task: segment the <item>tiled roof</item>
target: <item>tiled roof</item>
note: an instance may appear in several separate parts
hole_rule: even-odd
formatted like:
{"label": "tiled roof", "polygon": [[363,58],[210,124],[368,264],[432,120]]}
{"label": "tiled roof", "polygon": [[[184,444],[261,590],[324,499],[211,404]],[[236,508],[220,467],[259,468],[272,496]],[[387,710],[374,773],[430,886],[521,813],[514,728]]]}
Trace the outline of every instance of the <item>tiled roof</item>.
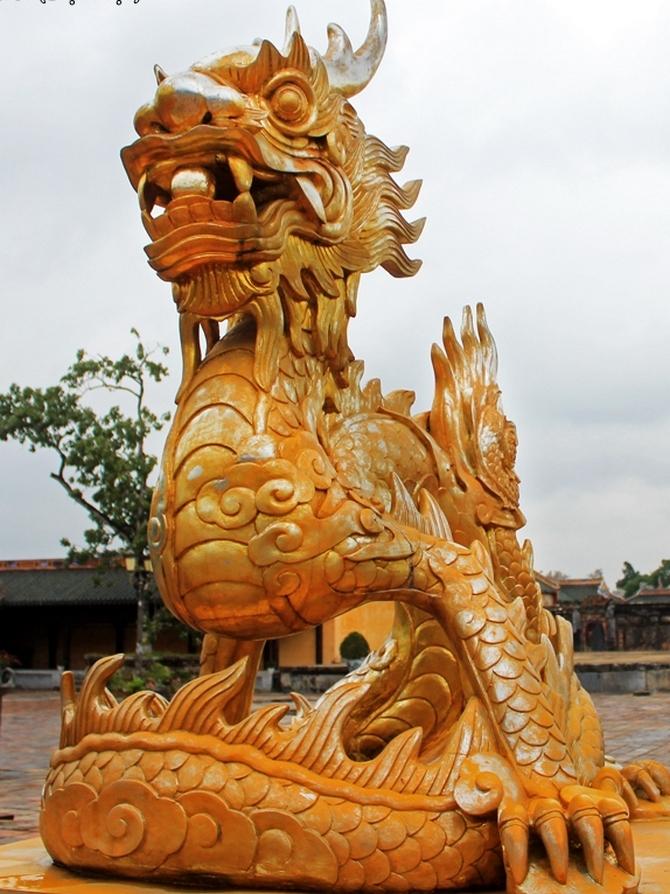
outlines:
{"label": "tiled roof", "polygon": [[541,591],[545,593],[558,593],[559,587],[559,582],[552,578],[536,570],[534,572],[535,578],[540,587]]}
{"label": "tiled roof", "polygon": [[670,588],[644,588],[644,587],[626,601],[628,603],[652,605],[661,603],[670,605]]}
{"label": "tiled roof", "polygon": [[125,569],[115,568],[104,570],[97,568],[52,568],[37,570],[1,570],[0,575],[0,612],[6,607],[19,606],[120,604],[125,603],[134,603],[136,599],[132,584],[132,577]]}
{"label": "tiled roof", "polygon": [[[7,571],[37,571],[45,569],[52,571],[56,568],[65,568],[67,564],[67,559],[0,559],[0,572]],[[85,565],[77,565],[76,568],[98,568],[98,562],[91,562]]]}
{"label": "tiled roof", "polygon": [[604,584],[603,578],[599,577],[593,578],[580,578],[576,579],[570,578],[561,579],[559,582],[561,586],[575,587],[588,586],[599,586]]}
{"label": "tiled roof", "polygon": [[560,603],[581,603],[588,599],[603,597],[607,597],[610,595],[607,586],[602,578],[586,578],[584,579],[563,579],[559,581],[559,594],[558,598]]}

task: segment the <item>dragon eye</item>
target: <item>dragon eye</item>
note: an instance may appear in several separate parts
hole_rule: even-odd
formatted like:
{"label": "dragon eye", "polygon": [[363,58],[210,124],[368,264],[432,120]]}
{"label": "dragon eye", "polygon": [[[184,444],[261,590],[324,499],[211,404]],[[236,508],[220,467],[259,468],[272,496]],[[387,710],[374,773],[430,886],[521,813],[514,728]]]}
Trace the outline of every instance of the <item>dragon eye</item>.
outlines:
{"label": "dragon eye", "polygon": [[311,85],[297,72],[281,73],[271,80],[266,89],[265,94],[272,114],[283,129],[291,133],[302,134],[307,132],[316,118],[316,103]]}
{"label": "dragon eye", "polygon": [[278,117],[290,123],[300,120],[304,117],[309,105],[307,98],[303,92],[296,86],[289,84],[281,87],[277,90],[273,97],[272,105],[274,110]]}

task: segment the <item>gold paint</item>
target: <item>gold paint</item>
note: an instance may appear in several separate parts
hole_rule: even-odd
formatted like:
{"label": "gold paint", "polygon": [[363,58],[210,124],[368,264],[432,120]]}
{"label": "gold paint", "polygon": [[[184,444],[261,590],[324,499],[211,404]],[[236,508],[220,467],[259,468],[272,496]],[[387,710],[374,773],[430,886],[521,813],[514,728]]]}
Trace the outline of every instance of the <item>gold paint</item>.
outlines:
{"label": "gold paint", "polygon": [[[381,266],[395,276],[411,276],[420,268],[403,250],[419,238],[423,222],[408,223],[401,214],[417,200],[420,183],[395,184],[407,153],[369,136],[349,101],[373,77],[387,40],[384,0],[371,0],[371,26],[363,46],[355,53],[342,29],[331,25],[325,55],[305,46],[294,9],[289,11],[283,52],[268,42],[210,57],[180,75],[157,70],[156,97],[135,116],[139,139],[123,151],[123,162],[140,199],[150,264],[171,287],[179,315],[184,370],[149,525],[153,564],[164,602],[180,619],[205,633],[201,674],[167,702],[152,693],[137,693],[119,704],[104,687],[123,657],[105,658],[92,669],[77,697],[70,675],[63,676],[62,735],[44,790],[42,833],[49,852],[63,865],[138,878],[190,881],[202,874],[222,885],[374,891],[453,889],[507,882],[509,893],[544,890],[633,892],[637,883],[628,809],[664,812],[670,773],[658,764],[605,769],[601,725],[573,671],[571,630],[545,610],[533,575],[532,546],[516,539],[523,524],[515,465],[518,436],[501,409],[496,350],[482,307],[466,308],[459,337],[448,319],[432,357],[437,387],[430,412],[412,416],[412,392],[383,393],[377,380],[366,383],[346,340],[362,274]],[[314,708],[297,696],[298,717],[286,724],[286,705],[249,710],[263,639],[287,636],[379,599],[396,603],[396,621],[388,643],[320,699]],[[607,839],[618,859],[618,868],[602,860]],[[587,857],[584,865],[570,841],[579,839]]]}

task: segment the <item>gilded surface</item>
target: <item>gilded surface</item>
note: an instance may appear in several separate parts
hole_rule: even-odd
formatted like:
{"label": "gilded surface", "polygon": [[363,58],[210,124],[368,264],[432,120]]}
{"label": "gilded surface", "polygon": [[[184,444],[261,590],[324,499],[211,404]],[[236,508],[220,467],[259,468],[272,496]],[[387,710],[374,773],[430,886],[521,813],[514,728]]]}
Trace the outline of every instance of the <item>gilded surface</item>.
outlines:
{"label": "gilded surface", "polygon": [[[283,51],[266,41],[210,57],[173,77],[158,68],[156,97],[135,116],[139,139],[123,151],[123,162],[140,199],[151,265],[172,289],[180,320],[184,370],[149,527],[154,567],[164,601],[182,621],[206,633],[201,674],[168,703],[148,692],[116,703],[104,686],[122,658],[105,659],[92,670],[77,698],[65,677],[62,738],[45,786],[41,831],[51,855],[65,865],[139,877],[206,878],[217,884],[373,891],[456,889],[507,881],[508,891],[549,891],[566,881],[574,891],[635,891],[636,876],[629,817],[670,792],[670,773],[657,764],[618,770],[605,764],[600,722],[573,672],[571,627],[543,609],[529,543],[520,544],[519,482],[515,472],[516,430],[500,409],[496,351],[482,308],[465,312],[459,337],[446,319],[441,346],[434,346],[435,396],[430,411],[414,415],[412,392],[383,393],[377,380],[362,385],[363,368],[346,343],[361,275],[381,265],[394,276],[411,276],[420,266],[404,252],[423,227],[402,217],[417,199],[420,183],[395,184],[406,153],[369,136],[349,101],[374,76],[387,40],[383,0],[372,0],[371,31],[357,52],[339,27],[331,25],[325,55],[306,46],[291,8]],[[396,625],[385,647],[312,706],[296,696],[297,717],[287,723],[285,706],[249,712],[262,641],[295,633],[370,600],[395,601]]]}

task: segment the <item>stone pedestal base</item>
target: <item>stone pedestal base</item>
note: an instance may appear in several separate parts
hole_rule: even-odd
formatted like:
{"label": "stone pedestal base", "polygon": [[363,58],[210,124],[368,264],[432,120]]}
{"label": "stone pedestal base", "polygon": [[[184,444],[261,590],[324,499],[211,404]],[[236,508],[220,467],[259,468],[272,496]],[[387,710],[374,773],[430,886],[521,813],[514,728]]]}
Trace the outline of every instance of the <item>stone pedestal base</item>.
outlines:
{"label": "stone pedestal base", "polygon": [[[0,894],[81,894],[212,894],[211,889],[176,887],[80,876],[54,866],[38,837],[0,847]],[[640,894],[670,894],[670,819],[637,821],[633,825],[638,863],[641,874]],[[280,894],[280,892],[264,890],[261,894]],[[561,889],[567,894],[571,894],[570,886]],[[489,892],[489,894],[502,894],[502,892]],[[228,889],[226,894],[236,894]]]}

